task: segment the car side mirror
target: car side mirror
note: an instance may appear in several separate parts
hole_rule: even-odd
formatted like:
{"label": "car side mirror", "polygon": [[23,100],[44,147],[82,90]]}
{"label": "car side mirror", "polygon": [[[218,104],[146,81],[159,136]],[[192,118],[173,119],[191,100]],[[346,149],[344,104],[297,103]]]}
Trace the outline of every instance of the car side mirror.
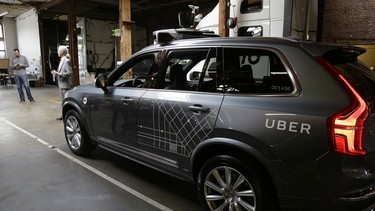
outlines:
{"label": "car side mirror", "polygon": [[105,93],[108,93],[109,91],[106,85],[107,81],[107,77],[105,75],[101,74],[99,74],[97,78],[95,80],[95,86],[102,89]]}

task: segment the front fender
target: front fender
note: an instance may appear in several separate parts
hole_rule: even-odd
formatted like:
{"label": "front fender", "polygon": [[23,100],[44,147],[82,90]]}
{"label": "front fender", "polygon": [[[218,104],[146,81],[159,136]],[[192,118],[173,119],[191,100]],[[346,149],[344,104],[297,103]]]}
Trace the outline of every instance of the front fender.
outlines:
{"label": "front fender", "polygon": [[74,99],[73,99],[65,98],[62,105],[62,116],[64,120],[65,118],[65,116],[68,111],[73,109],[74,110],[78,113],[86,130],[87,130],[88,134],[92,134],[91,126],[88,123],[90,118],[88,114],[84,111],[85,109],[86,108],[82,108],[76,101],[75,103]]}

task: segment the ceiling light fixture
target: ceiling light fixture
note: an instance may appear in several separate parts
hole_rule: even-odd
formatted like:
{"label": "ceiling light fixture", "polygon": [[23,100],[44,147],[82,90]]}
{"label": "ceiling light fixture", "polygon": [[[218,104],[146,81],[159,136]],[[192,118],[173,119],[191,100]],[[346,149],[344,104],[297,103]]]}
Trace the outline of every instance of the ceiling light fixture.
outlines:
{"label": "ceiling light fixture", "polygon": [[0,17],[2,17],[10,13],[8,12],[10,11],[5,11],[0,13]]}

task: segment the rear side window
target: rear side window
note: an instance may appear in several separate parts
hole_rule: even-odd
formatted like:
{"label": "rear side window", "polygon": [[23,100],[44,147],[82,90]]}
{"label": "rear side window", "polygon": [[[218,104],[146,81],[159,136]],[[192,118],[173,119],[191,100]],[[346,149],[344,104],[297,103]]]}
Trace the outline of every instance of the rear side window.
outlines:
{"label": "rear side window", "polygon": [[217,91],[221,91],[229,93],[260,94],[282,94],[294,92],[294,87],[290,75],[278,55],[272,51],[260,49],[232,48],[225,48],[223,52],[224,58],[220,68],[218,67],[216,78],[222,84],[218,84]]}

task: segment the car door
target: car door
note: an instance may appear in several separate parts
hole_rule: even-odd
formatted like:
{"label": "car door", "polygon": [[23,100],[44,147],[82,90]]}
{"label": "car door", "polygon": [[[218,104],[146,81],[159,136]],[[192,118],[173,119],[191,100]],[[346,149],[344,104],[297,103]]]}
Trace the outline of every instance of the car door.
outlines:
{"label": "car door", "polygon": [[153,67],[155,55],[151,53],[149,54],[140,56],[132,59],[121,66],[111,74],[108,76],[108,92],[91,96],[90,102],[90,110],[92,121],[92,127],[95,137],[99,144],[108,149],[121,152],[127,154],[136,154],[138,150],[136,142],[136,126],[138,105],[140,99],[147,89],[139,84],[142,84]]}
{"label": "car door", "polygon": [[[202,48],[204,49],[174,50],[169,51],[163,67],[163,74],[160,74],[160,80],[157,87],[153,89],[148,89],[141,99],[138,110],[137,135],[137,142],[142,156],[154,165],[162,168],[167,171],[176,171],[188,168],[188,160],[197,145],[212,136],[217,116],[223,97],[223,93],[217,93],[203,92],[199,91],[199,81],[203,81],[204,70],[216,59],[216,48]],[[185,79],[173,79],[171,75],[177,75],[171,71],[178,69],[174,66],[182,66]],[[173,86],[173,82],[182,81],[187,83],[189,88],[180,88],[186,86]],[[204,66],[200,65],[204,60]]]}

